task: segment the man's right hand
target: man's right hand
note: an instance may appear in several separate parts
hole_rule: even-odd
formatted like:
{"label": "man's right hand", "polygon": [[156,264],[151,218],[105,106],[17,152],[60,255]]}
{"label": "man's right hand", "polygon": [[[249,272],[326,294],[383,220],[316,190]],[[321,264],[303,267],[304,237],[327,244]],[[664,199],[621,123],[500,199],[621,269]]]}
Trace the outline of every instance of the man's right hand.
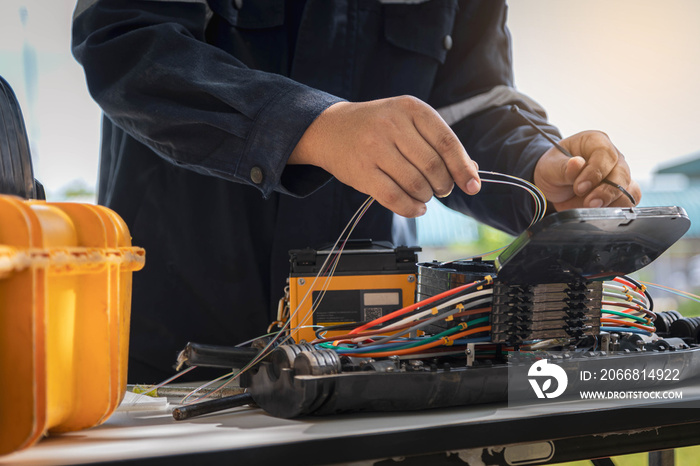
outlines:
{"label": "man's right hand", "polygon": [[415,217],[425,214],[427,203],[433,195],[444,197],[452,191],[454,184],[468,194],[477,194],[481,187],[477,164],[471,160],[456,135],[433,108],[416,98],[402,96],[360,103],[339,102],[326,109],[307,129],[289,158],[288,164],[309,164],[323,168],[342,182],[373,197],[385,207],[404,217]]}

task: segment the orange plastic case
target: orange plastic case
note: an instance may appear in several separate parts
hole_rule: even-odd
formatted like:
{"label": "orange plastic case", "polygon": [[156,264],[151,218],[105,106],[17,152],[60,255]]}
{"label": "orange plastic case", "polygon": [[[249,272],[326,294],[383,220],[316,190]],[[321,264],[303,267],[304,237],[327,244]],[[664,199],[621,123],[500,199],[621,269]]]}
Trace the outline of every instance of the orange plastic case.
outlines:
{"label": "orange plastic case", "polygon": [[132,246],[128,228],[117,214],[102,206],[73,203],[50,203],[0,195],[0,391],[0,455],[30,446],[46,433],[73,431],[98,425],[107,419],[123,398],[126,387],[132,272],[142,269],[145,262],[145,250]]}

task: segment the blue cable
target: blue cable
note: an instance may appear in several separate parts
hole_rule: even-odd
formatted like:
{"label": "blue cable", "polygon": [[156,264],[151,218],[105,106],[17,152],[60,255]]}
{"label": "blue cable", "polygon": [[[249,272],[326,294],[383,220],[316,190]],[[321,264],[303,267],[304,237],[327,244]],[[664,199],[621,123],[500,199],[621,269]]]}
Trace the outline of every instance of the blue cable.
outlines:
{"label": "blue cable", "polygon": [[471,343],[488,342],[492,341],[490,336],[484,336],[482,337],[477,337],[469,339],[459,339],[455,340],[453,344],[456,345],[465,345]]}
{"label": "blue cable", "polygon": [[651,333],[640,329],[635,328],[619,327],[600,327],[601,332],[602,331],[612,332],[633,333],[647,335],[651,335]]}

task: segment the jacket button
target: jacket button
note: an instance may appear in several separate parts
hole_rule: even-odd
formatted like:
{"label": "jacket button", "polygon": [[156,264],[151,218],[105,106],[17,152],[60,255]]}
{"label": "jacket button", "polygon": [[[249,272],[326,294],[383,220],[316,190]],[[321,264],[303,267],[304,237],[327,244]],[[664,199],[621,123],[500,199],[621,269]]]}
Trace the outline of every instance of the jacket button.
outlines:
{"label": "jacket button", "polygon": [[446,35],[443,40],[443,45],[446,50],[450,50],[452,48],[453,42],[451,35]]}
{"label": "jacket button", "polygon": [[234,0],[233,3],[236,9],[241,9],[243,4],[243,0]]}
{"label": "jacket button", "polygon": [[263,180],[263,173],[260,167],[254,166],[251,170],[250,174],[250,178],[253,183],[257,184],[261,184]]}

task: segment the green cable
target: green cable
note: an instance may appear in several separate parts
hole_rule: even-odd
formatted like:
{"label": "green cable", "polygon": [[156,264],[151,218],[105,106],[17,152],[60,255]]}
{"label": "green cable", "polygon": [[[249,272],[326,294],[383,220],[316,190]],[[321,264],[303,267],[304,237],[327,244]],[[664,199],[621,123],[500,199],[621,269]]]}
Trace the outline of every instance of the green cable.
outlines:
{"label": "green cable", "polygon": [[[445,336],[448,336],[460,330],[460,326],[457,326],[430,337],[423,338],[419,341],[410,343],[406,345],[384,349],[367,349],[366,353],[367,352],[385,352],[389,353],[394,351],[406,349],[413,347],[418,346],[432,342],[441,338]],[[337,351],[343,347],[338,346],[334,346],[328,343],[321,343],[320,346],[329,349],[333,349]],[[347,348],[350,349],[360,349],[355,347],[356,348]]]}
{"label": "green cable", "polygon": [[[459,325],[432,336],[424,338],[419,341],[413,342],[403,346],[384,349],[368,349],[368,352],[390,352],[408,349],[426,344],[461,331],[465,331],[466,329],[462,330]],[[489,316],[487,316],[476,319],[467,322],[468,326],[467,329],[472,328],[477,324],[489,321]],[[326,349],[331,349],[338,350],[340,346],[334,346],[329,343],[321,343],[320,346]]]}
{"label": "green cable", "polygon": [[489,316],[483,317],[466,322],[468,326],[464,329],[460,329],[459,325],[428,338],[423,340],[414,342],[401,347],[397,347],[385,351],[396,351],[406,349],[423,345],[438,340],[442,338],[474,327],[474,325],[480,323],[489,321]]}
{"label": "green cable", "polygon": [[641,317],[633,315],[618,311],[603,309],[602,308],[602,312],[617,315],[623,317],[629,318],[645,324],[645,325],[649,325],[649,322],[645,319]]}

